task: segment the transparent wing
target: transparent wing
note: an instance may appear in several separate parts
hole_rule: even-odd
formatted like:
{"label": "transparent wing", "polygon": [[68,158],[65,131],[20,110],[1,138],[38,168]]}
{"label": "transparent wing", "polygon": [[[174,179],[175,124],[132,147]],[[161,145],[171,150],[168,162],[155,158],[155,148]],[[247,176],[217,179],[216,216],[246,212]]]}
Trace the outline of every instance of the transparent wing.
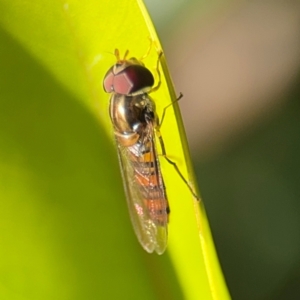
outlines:
{"label": "transparent wing", "polygon": [[143,144],[138,143],[130,147],[124,147],[118,143],[118,153],[127,201],[131,219],[134,229],[139,241],[144,249],[151,254],[154,251],[161,255],[165,250],[167,245],[167,231],[168,215],[169,209],[158,161],[157,154],[152,134],[146,137]]}

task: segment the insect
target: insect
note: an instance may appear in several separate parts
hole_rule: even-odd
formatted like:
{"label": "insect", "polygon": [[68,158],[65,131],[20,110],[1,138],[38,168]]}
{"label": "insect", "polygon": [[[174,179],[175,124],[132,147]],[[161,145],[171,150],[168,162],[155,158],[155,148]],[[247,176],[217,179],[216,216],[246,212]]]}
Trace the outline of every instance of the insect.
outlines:
{"label": "insect", "polygon": [[149,69],[145,67],[141,60],[134,58],[126,59],[128,50],[121,60],[119,52],[116,48],[115,53],[117,61],[107,72],[104,78],[103,85],[105,91],[111,94],[109,112],[114,130],[122,176],[131,219],[135,232],[142,247],[149,253],[156,251],[160,255],[166,250],[168,231],[168,222],[170,210],[165,187],[159,163],[155,140],[156,135],[159,139],[163,155],[175,168],[180,176],[188,186],[191,191],[195,195],[188,183],[180,172],[176,164],[166,157],[164,144],[159,129],[159,123],[154,102],[149,94],[159,88],[161,83],[159,70],[158,70],[161,53],[158,58],[156,70],[159,76],[158,84],[154,86],[154,78]]}

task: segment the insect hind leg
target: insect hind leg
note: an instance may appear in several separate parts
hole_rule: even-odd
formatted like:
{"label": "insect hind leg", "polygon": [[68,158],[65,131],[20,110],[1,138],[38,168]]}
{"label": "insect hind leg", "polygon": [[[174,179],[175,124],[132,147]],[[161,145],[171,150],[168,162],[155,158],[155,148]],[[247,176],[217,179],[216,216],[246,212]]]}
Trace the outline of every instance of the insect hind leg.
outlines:
{"label": "insect hind leg", "polygon": [[183,181],[190,191],[195,199],[200,202],[200,198],[193,189],[192,187],[186,179],[181,172],[179,168],[175,162],[168,158],[165,147],[163,139],[158,128],[156,131],[161,147],[162,154],[161,154],[167,161],[169,163],[172,165],[177,173]]}

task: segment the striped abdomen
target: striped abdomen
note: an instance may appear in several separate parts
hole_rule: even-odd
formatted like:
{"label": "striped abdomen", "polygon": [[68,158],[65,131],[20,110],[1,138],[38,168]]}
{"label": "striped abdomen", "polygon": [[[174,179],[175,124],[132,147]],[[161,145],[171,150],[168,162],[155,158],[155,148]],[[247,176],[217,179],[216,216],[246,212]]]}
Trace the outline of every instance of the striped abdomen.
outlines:
{"label": "striped abdomen", "polygon": [[128,148],[130,154],[129,158],[133,166],[135,179],[148,211],[151,218],[155,223],[156,225],[165,226],[168,222],[168,215],[170,211],[165,191],[165,187],[161,173],[154,143],[150,136],[144,144],[138,143]]}

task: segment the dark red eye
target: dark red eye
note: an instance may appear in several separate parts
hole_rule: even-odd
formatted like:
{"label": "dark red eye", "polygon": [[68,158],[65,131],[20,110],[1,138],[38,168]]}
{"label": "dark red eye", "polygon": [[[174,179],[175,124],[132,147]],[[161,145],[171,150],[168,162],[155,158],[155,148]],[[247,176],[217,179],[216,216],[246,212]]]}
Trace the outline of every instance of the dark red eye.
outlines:
{"label": "dark red eye", "polygon": [[124,69],[119,72],[113,73],[113,67],[108,71],[104,79],[104,88],[106,92],[114,92],[120,94],[127,95],[140,92],[143,93],[148,88],[150,89],[154,83],[154,79],[152,74],[146,67],[139,65],[129,65]]}
{"label": "dark red eye", "polygon": [[103,84],[104,90],[108,93],[110,93],[114,91],[113,85],[114,77],[115,76],[113,72],[113,67],[111,67],[106,74],[104,78]]}

